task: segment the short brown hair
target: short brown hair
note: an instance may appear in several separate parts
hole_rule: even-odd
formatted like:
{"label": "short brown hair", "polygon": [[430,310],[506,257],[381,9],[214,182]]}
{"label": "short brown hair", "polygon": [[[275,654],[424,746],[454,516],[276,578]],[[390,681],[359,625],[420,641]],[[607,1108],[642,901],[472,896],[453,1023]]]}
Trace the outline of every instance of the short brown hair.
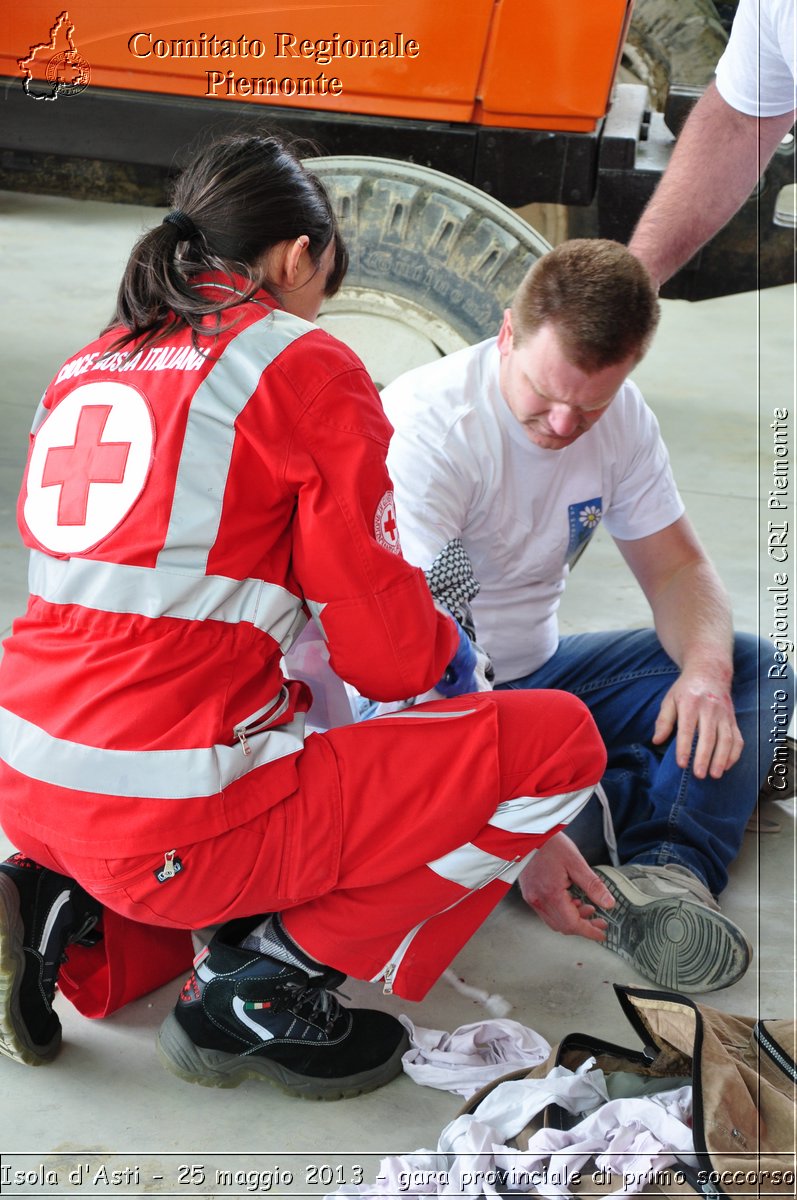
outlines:
{"label": "short brown hair", "polygon": [[620,243],[604,239],[572,239],[561,244],[535,262],[518,287],[511,305],[513,342],[517,346],[547,322],[553,323],[567,358],[581,370],[592,371],[616,364],[635,354],[640,359],[647,349],[657,326],[660,311],[655,288],[644,266]]}

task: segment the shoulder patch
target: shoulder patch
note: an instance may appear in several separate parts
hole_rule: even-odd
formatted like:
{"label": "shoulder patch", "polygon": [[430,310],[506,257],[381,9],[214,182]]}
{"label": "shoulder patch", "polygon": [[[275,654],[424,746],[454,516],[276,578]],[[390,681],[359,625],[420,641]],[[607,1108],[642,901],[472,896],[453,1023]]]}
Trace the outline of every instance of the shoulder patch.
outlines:
{"label": "shoulder patch", "polygon": [[374,519],[374,534],[378,543],[396,554],[400,553],[400,542],[396,518],[394,494],[392,490],[387,490],[382,498],[377,507]]}

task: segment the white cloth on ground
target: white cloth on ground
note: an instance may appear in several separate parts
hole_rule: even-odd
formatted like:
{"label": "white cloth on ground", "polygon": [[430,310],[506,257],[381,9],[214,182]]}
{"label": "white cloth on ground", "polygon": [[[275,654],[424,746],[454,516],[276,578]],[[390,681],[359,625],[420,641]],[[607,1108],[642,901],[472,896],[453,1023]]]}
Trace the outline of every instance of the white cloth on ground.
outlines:
{"label": "white cloth on ground", "polygon": [[[604,1076],[590,1058],[574,1072],[557,1066],[543,1079],[509,1080],[496,1086],[471,1114],[459,1115],[442,1130],[436,1151],[426,1149],[382,1160],[374,1183],[339,1188],[334,1197],[440,1196],[500,1197],[510,1192],[537,1194],[556,1200],[569,1197],[578,1172],[592,1158],[596,1169],[614,1173],[623,1184],[613,1195],[639,1193],[651,1177],[680,1160],[695,1165],[691,1120],[692,1087],[683,1086],[642,1098],[609,1100]],[[458,1073],[494,1068],[493,1078],[511,1071],[506,1055],[534,1052],[533,1047],[547,1045],[541,1036],[514,1021],[494,1020],[461,1027],[452,1034],[416,1028],[405,1015],[400,1018],[410,1035],[412,1048],[405,1056],[405,1069],[416,1081],[458,1092]],[[532,1135],[527,1150],[519,1151],[506,1144],[549,1104],[554,1103],[583,1118],[569,1130],[543,1129]]]}
{"label": "white cloth on ground", "polygon": [[[613,1195],[624,1195],[639,1192],[659,1172],[673,1165],[678,1160],[697,1166],[691,1124],[692,1086],[685,1085],[653,1096],[609,1101],[569,1130],[542,1129],[532,1136],[523,1159],[529,1167],[547,1163],[550,1171],[578,1171],[594,1157],[596,1170],[616,1174],[623,1184]],[[568,1188],[560,1191],[552,1190],[542,1193],[553,1196],[571,1196]]]}
{"label": "white cloth on ground", "polygon": [[[458,1117],[441,1132],[437,1152],[427,1150],[383,1159],[374,1183],[340,1189],[334,1196],[382,1197],[411,1195],[498,1197],[514,1192],[545,1196],[553,1200],[568,1200],[586,1163],[594,1158],[596,1171],[612,1172],[623,1183],[612,1195],[638,1194],[655,1175],[680,1160],[696,1166],[690,1126],[692,1086],[684,1086],[654,1097],[608,1101],[567,1131],[544,1129],[531,1137],[527,1151],[519,1151],[502,1142],[500,1132],[477,1114]],[[498,1086],[490,1098],[507,1087],[512,1087],[512,1108],[516,1097],[515,1082],[525,1085],[531,1094],[525,1104],[526,1113],[542,1110],[552,1097],[565,1108],[577,1105],[583,1092],[583,1078],[558,1067],[558,1079],[516,1081]],[[517,1122],[514,1110],[503,1118],[511,1129]],[[593,1100],[601,1090],[594,1079],[588,1088]],[[589,1071],[590,1076],[602,1075],[601,1071]]]}
{"label": "white cloth on ground", "polygon": [[399,1019],[410,1037],[410,1048],[403,1056],[404,1070],[416,1083],[453,1092],[467,1098],[492,1081],[513,1071],[536,1066],[547,1058],[551,1048],[547,1041],[534,1031],[511,1019],[494,1019],[464,1025],[452,1032],[416,1027],[408,1017],[402,1014]]}

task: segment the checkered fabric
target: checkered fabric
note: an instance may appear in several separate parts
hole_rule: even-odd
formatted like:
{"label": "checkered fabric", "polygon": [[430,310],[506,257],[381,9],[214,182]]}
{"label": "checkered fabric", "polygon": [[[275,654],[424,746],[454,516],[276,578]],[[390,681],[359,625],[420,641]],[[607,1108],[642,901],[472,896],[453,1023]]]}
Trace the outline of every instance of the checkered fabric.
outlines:
{"label": "checkered fabric", "polygon": [[474,641],[475,631],[469,603],[479,592],[480,586],[474,575],[472,564],[460,538],[455,538],[444,546],[425,573],[431,591],[436,601],[449,611]]}

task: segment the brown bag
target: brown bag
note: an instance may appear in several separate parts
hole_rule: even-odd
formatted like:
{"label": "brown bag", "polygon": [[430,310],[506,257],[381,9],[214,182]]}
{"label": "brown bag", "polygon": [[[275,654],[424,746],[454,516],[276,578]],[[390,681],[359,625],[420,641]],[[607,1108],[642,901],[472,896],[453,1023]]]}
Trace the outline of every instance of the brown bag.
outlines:
{"label": "brown bag", "polygon": [[[647,1080],[691,1080],[693,1089],[693,1136],[698,1167],[680,1163],[662,1172],[644,1188],[643,1194],[700,1194],[708,1197],[795,1196],[795,1123],[797,1119],[797,1068],[795,1064],[795,1020],[757,1019],[723,1013],[679,994],[615,985],[618,1001],[645,1048],[632,1050],[579,1033],[569,1034],[552,1051],[547,1061],[530,1071],[517,1071],[503,1079],[541,1078],[558,1065],[574,1070],[592,1056],[606,1075],[619,1072],[642,1076]],[[531,1135],[541,1126],[566,1129],[580,1120],[554,1104],[513,1140],[517,1149],[526,1149]],[[624,1182],[616,1175],[608,1179],[586,1169],[572,1191],[594,1195],[615,1190]],[[483,1098],[504,1080],[499,1078],[472,1098],[463,1112],[472,1113]]]}

